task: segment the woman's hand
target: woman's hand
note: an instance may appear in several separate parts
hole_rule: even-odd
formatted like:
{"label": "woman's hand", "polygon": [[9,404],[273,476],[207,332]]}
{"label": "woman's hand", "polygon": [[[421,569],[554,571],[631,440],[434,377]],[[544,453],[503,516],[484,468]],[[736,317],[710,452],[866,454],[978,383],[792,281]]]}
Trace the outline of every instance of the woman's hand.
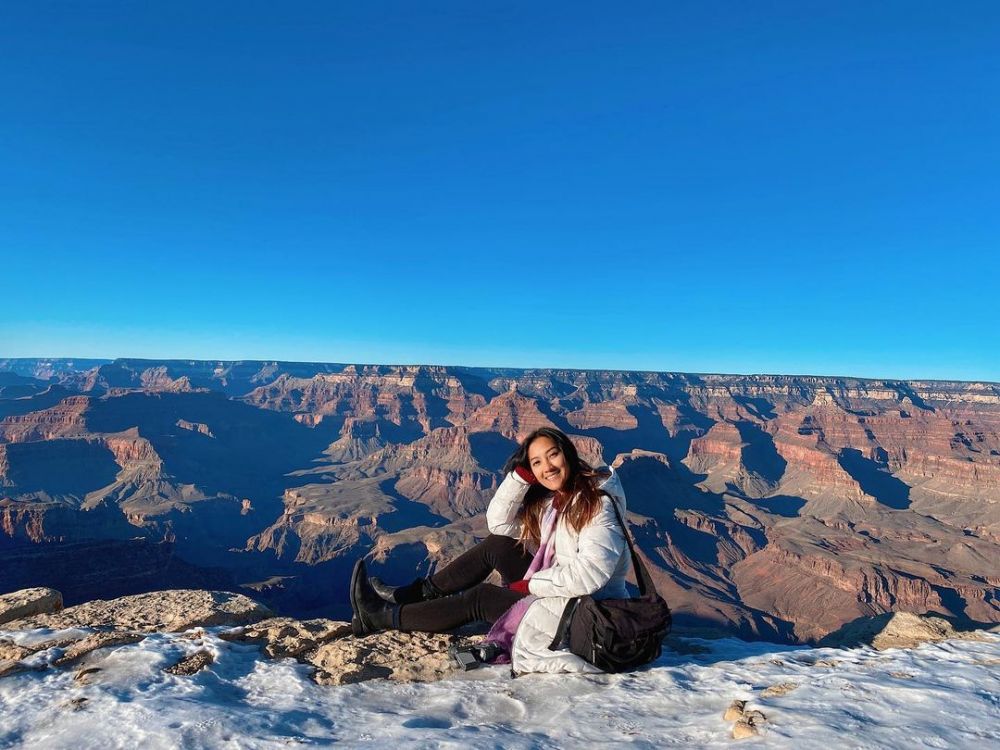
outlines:
{"label": "woman's hand", "polygon": [[528,484],[536,484],[538,480],[530,469],[521,465],[517,465],[514,470],[517,475]]}
{"label": "woman's hand", "polygon": [[523,579],[507,585],[509,589],[523,595],[529,595],[529,581]]}

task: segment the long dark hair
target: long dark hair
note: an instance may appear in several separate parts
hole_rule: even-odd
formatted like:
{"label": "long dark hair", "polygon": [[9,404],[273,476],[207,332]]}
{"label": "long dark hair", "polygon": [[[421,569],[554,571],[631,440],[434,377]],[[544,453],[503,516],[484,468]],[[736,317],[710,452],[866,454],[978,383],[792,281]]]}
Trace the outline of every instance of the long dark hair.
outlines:
{"label": "long dark hair", "polygon": [[[565,458],[569,476],[563,489],[569,499],[569,504],[562,511],[567,523],[577,532],[584,528],[602,508],[601,496],[605,493],[598,488],[600,482],[610,476],[610,472],[604,469],[595,469],[580,457],[577,449],[567,435],[556,428],[542,427],[530,433],[521,443],[516,451],[508,460],[504,469],[505,474],[520,466],[531,472],[528,457],[529,446],[538,438],[545,437],[553,441]],[[517,515],[522,523],[520,542],[526,546],[529,541],[536,545],[540,543],[541,511],[551,492],[539,483],[531,486]]]}

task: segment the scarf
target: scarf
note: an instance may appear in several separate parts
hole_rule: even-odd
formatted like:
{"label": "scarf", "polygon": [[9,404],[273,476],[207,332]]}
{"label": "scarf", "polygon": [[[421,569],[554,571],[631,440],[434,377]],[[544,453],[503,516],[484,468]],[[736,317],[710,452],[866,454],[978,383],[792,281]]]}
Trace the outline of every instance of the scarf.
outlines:
{"label": "scarf", "polygon": [[[491,628],[484,641],[484,645],[490,643],[499,647],[501,653],[490,663],[499,664],[510,664],[510,656],[515,633],[528,608],[538,597],[529,594],[516,602],[498,618]],[[540,544],[524,577],[528,581],[536,572],[552,567],[555,555],[555,529],[560,511],[552,504],[542,519]]]}

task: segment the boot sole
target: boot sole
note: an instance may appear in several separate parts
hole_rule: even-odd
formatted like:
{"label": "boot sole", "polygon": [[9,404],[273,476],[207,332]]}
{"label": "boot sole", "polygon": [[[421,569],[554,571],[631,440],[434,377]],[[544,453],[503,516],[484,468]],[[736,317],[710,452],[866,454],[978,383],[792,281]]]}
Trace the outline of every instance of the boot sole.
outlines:
{"label": "boot sole", "polygon": [[353,616],[351,622],[352,634],[357,637],[362,637],[368,634],[365,630],[363,625],[360,620],[357,616]]}
{"label": "boot sole", "polygon": [[362,636],[366,634],[364,624],[360,616],[360,612],[355,595],[357,585],[363,565],[363,560],[359,559],[355,564],[351,576],[349,594],[352,611],[352,618],[351,623],[352,631],[355,636]]}

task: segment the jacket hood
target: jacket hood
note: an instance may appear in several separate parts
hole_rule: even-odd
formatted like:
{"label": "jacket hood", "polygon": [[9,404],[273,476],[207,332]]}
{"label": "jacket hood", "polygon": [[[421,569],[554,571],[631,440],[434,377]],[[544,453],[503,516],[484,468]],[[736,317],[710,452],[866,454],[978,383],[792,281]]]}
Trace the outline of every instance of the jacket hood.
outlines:
{"label": "jacket hood", "polygon": [[600,486],[601,489],[607,492],[617,500],[621,511],[624,515],[626,508],[626,500],[624,491],[619,476],[612,467],[607,467],[611,474]]}

